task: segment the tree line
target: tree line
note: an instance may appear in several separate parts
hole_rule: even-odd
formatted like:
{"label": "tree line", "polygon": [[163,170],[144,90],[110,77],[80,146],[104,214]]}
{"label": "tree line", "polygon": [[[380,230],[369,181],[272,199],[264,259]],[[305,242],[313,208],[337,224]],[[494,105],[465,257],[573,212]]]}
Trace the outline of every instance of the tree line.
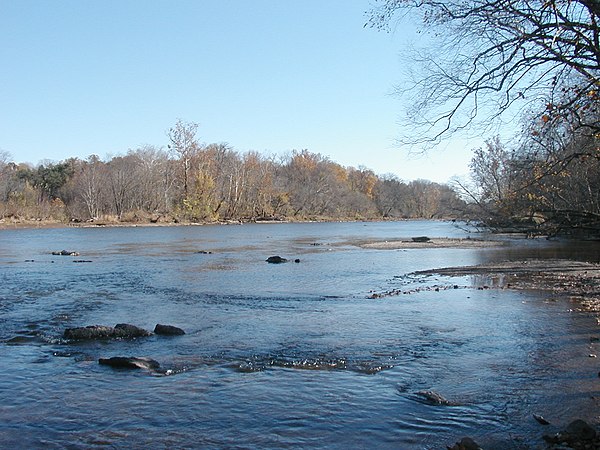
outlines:
{"label": "tree line", "polygon": [[28,164],[11,162],[8,153],[0,154],[0,220],[49,220],[65,222],[206,222],[272,220],[346,220],[456,217],[464,208],[464,203],[453,189],[447,185],[421,180],[406,183],[393,175],[379,176],[367,168],[344,167],[324,156],[307,150],[293,151],[285,156],[265,156],[256,152],[240,153],[226,144],[201,144],[197,137],[197,124],[179,121],[168,131],[168,148],[145,146],[105,160],[93,155],[85,159],[72,158],[56,163],[43,163],[35,167]]}

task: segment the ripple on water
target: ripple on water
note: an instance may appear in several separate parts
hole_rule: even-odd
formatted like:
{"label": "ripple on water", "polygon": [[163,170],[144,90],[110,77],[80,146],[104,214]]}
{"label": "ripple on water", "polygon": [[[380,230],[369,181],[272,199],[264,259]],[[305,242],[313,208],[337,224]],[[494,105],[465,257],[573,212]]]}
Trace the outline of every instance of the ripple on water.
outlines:
{"label": "ripple on water", "polygon": [[[586,317],[570,311],[561,301],[546,304],[531,293],[473,292],[462,282],[459,289],[435,290],[434,279],[409,280],[401,274],[438,265],[455,265],[456,257],[469,264],[499,256],[491,250],[368,251],[334,245],[349,239],[345,229],[364,240],[357,228],[370,230],[372,225],[328,224],[296,226],[217,228],[204,227],[157,230],[71,230],[43,233],[19,244],[18,252],[0,252],[20,263],[3,263],[0,273],[0,390],[10,392],[0,412],[0,433],[3,443],[16,448],[57,447],[171,448],[194,447],[217,448],[443,448],[467,434],[492,444],[488,436],[538,435],[539,427],[531,418],[532,411],[559,423],[570,414],[596,410],[589,397],[597,394],[597,368],[588,356],[591,352]],[[172,323],[185,329],[188,334],[177,339],[150,338],[131,341],[67,343],[60,339],[65,327],[98,324],[113,325],[121,320],[147,328],[157,323]],[[98,365],[99,357],[146,356],[159,361],[165,372],[119,371]],[[376,224],[387,232],[375,238],[439,233],[440,224]],[[42,260],[51,239],[53,247],[81,250],[83,258],[95,259],[93,264],[77,265],[68,260]],[[270,254],[293,255],[303,251],[302,263],[272,267],[263,261]],[[434,405],[418,400],[416,392],[434,389],[454,404]],[[365,293],[379,286],[381,291],[416,289],[414,294],[368,300]],[[194,249],[212,249],[212,255],[193,254]],[[483,448],[512,448],[491,445]],[[310,230],[298,236],[296,230]],[[34,257],[35,263],[21,262]]]}

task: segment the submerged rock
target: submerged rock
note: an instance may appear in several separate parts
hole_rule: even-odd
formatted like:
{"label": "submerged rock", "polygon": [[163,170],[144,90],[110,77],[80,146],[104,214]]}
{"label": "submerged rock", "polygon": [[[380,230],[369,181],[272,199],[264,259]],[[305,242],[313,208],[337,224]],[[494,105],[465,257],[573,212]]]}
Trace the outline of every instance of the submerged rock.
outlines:
{"label": "submerged rock", "polygon": [[568,425],[565,431],[573,438],[577,440],[585,440],[583,441],[591,440],[595,438],[597,434],[596,430],[587,423],[581,419],[577,419]]}
{"label": "submerged rock", "polygon": [[146,330],[130,324],[125,324],[118,324],[113,327],[101,325],[92,325],[84,327],[69,328],[65,330],[63,336],[65,339],[76,340],[99,340],[104,339],[133,338],[150,336],[152,333]]}
{"label": "submerged rock", "polygon": [[448,450],[482,450],[482,449],[473,439],[468,437],[464,437],[452,447],[448,447],[447,446]]}
{"label": "submerged rock", "polygon": [[37,336],[27,335],[29,336],[23,335],[19,336],[16,336],[7,340],[5,344],[12,345],[27,344],[35,341],[39,339]]}
{"label": "submerged rock", "polygon": [[533,414],[533,418],[539,423],[542,425],[548,425],[550,424],[543,416],[535,414]]}
{"label": "submerged rock", "polygon": [[415,393],[420,397],[426,402],[433,405],[437,405],[450,406],[457,405],[457,403],[450,401],[444,397],[440,394],[432,390],[428,390],[424,391],[420,391]]}
{"label": "submerged rock", "polygon": [[150,358],[144,357],[113,357],[109,358],[99,358],[99,364],[103,365],[107,365],[114,368],[133,369],[138,369],[155,370],[159,368],[160,364],[156,361]]}
{"label": "submerged rock", "polygon": [[288,262],[288,260],[279,256],[269,256],[271,257],[267,258],[266,262],[273,264],[278,264]]}
{"label": "submerged rock", "polygon": [[158,335],[184,335],[185,331],[182,329],[175,326],[169,325],[156,324],[155,328],[154,329],[154,333]]}
{"label": "submerged rock", "polygon": [[596,430],[586,422],[580,419],[577,419],[569,424],[564,431],[561,431],[553,435],[544,435],[543,439],[550,444],[559,445],[562,447],[566,443],[570,448],[585,449],[591,448],[595,449],[600,448],[600,437]]}

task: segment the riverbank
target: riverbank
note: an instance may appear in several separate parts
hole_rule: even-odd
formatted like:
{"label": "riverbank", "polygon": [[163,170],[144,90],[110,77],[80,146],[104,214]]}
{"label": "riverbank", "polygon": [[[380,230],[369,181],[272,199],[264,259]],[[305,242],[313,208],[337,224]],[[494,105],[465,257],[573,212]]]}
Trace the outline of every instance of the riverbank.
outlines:
{"label": "riverbank", "polygon": [[365,249],[387,250],[410,249],[443,248],[460,248],[464,249],[473,248],[478,248],[497,247],[507,245],[503,242],[495,240],[489,240],[470,238],[439,238],[417,237],[406,238],[390,241],[386,241],[359,243],[357,245]]}
{"label": "riverbank", "polygon": [[482,289],[494,288],[498,289],[537,290],[550,292],[555,295],[565,296],[577,303],[575,308],[600,314],[600,265],[586,262],[556,259],[548,260],[531,260],[509,261],[471,266],[439,268],[412,273],[416,276],[422,276],[471,277],[474,287]]}
{"label": "riverbank", "polygon": [[2,219],[0,222],[0,230],[5,229],[42,229],[65,228],[88,228],[111,227],[160,227],[183,226],[223,225],[240,224],[244,222],[238,221],[204,222],[185,222],[163,221],[149,222],[145,221],[135,222],[114,221],[110,220],[104,221],[66,222],[47,220],[10,220]]}
{"label": "riverbank", "polygon": [[[154,221],[124,221],[112,220],[80,221],[67,222],[48,220],[28,220],[0,219],[0,230],[5,229],[25,229],[32,228],[41,229],[64,228],[72,228],[125,227],[167,227],[190,226],[227,225],[258,224],[314,223],[327,223],[378,222],[391,222],[418,221],[424,219],[400,219],[388,220],[378,219],[324,218],[319,218],[302,219],[294,218],[255,219],[239,220],[201,221],[200,222],[160,220]],[[444,221],[447,219],[440,219],[439,220]]]}

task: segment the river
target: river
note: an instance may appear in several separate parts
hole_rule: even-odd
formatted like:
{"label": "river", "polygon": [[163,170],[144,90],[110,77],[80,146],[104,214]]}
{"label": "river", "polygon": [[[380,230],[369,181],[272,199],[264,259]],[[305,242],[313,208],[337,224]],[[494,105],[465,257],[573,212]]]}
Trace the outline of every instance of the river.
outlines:
{"label": "river", "polygon": [[[559,425],[576,418],[597,421],[598,361],[588,356],[595,350],[589,338],[599,336],[596,319],[550,293],[472,289],[469,277],[452,279],[461,289],[423,290],[414,294],[370,299],[369,293],[393,289],[407,282],[403,275],[418,270],[528,257],[559,257],[597,261],[599,246],[504,238],[505,246],[488,248],[376,250],[357,247],[356,242],[391,240],[414,236],[449,237],[475,236],[450,222],[419,221],[413,222],[268,224],[160,227],[30,229],[0,230],[0,448],[326,448],[440,449],[468,435],[487,448],[541,448],[543,428],[531,416],[536,413]],[[98,324],[111,325],[129,323],[151,330],[157,322],[185,329],[185,336],[77,343],[62,340],[64,328]],[[98,364],[98,359],[114,356],[144,356],[156,359],[168,373],[117,370]],[[430,405],[417,393],[433,389],[453,402],[449,405]],[[267,264],[265,259],[276,254],[291,260],[285,264]],[[79,257],[51,255],[51,251],[79,251]]]}

